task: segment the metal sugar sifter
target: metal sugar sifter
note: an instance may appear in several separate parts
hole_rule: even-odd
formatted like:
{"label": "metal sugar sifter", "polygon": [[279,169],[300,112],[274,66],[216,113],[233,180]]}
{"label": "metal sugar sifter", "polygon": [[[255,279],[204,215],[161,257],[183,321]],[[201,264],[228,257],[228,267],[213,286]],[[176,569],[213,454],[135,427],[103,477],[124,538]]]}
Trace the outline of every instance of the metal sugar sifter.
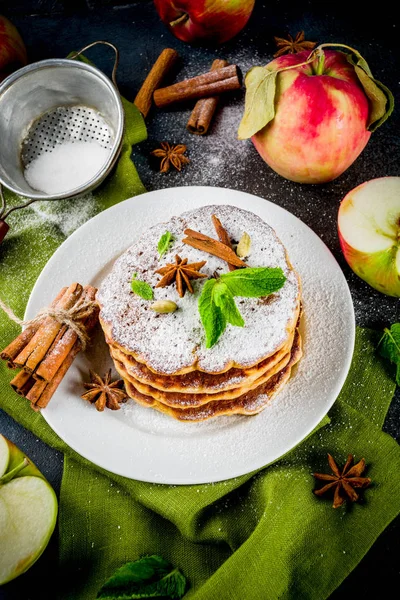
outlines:
{"label": "metal sugar sifter", "polygon": [[[75,197],[95,189],[111,171],[120,153],[124,128],[124,112],[116,81],[116,72],[119,60],[119,52],[114,45],[106,41],[96,41],[86,46],[67,59],[49,59],[30,64],[16,71],[0,84],[0,244],[9,229],[6,219],[12,212],[40,200],[55,200]],[[96,143],[109,150],[106,161],[94,177],[79,187],[60,193],[52,195],[33,189],[24,177],[24,171],[31,162],[45,152],[51,152],[58,144],[75,141]],[[74,59],[96,44],[104,44],[114,49],[115,57],[111,80],[100,70],[86,63]],[[19,195],[28,199],[25,203],[7,209],[2,185]]]}

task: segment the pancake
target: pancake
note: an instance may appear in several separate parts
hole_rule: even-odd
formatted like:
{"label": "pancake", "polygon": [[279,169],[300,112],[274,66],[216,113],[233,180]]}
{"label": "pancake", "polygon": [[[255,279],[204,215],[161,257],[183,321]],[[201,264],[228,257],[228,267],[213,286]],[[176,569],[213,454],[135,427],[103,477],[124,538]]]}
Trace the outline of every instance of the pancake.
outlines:
{"label": "pancake", "polygon": [[175,392],[193,394],[204,392],[211,394],[233,389],[243,385],[249,385],[268,372],[290,352],[294,336],[294,331],[288,342],[272,356],[247,369],[233,368],[220,374],[206,373],[204,371],[194,370],[181,375],[162,375],[148,369],[144,364],[137,361],[130,355],[126,355],[118,348],[110,345],[110,352],[114,361],[122,363],[127,376],[133,378],[138,382],[164,392]]}
{"label": "pancake", "polygon": [[[231,369],[248,369],[273,356],[288,345],[296,325],[300,309],[301,283],[298,275],[291,264],[284,246],[272,228],[254,213],[229,205],[210,205],[189,211],[149,228],[115,263],[110,274],[103,280],[96,297],[100,307],[100,321],[108,344],[146,367],[145,372],[151,371],[158,375],[179,376],[198,370],[211,375],[227,372]],[[197,306],[200,293],[206,279],[193,281],[194,294],[188,292],[180,299],[174,284],[164,288],[156,287],[161,278],[155,271],[173,261],[176,254],[190,262],[208,261],[201,270],[208,278],[227,271],[227,263],[221,259],[182,243],[185,228],[193,229],[216,239],[217,237],[211,218],[214,213],[219,218],[230,239],[237,242],[246,231],[251,237],[251,251],[245,263],[250,267],[281,267],[287,279],[279,291],[266,298],[236,298],[237,306],[246,324],[241,328],[228,324],[222,336],[212,348],[206,348],[204,331]],[[173,314],[159,314],[150,310],[148,301],[131,292],[131,280],[135,272],[138,279],[149,284],[154,292],[154,300],[173,300],[179,307]],[[173,235],[173,241],[166,253],[160,258],[157,248],[158,241],[167,230]]]}
{"label": "pancake", "polygon": [[291,353],[289,352],[270,370],[266,374],[262,375],[250,384],[224,391],[211,394],[206,392],[202,393],[168,392],[162,391],[145,384],[140,383],[128,374],[123,364],[114,358],[114,363],[117,370],[123,379],[132,383],[137,391],[146,396],[150,396],[159,402],[174,407],[174,406],[184,408],[201,406],[211,401],[235,399],[240,396],[265,382],[287,365],[290,359]]}
{"label": "pancake", "polygon": [[250,416],[260,413],[272,399],[284,386],[290,378],[292,368],[300,359],[302,355],[301,339],[299,335],[297,338],[298,343],[294,344],[288,364],[281,370],[267,381],[256,388],[235,399],[216,401],[211,401],[201,407],[179,408],[168,406],[160,402],[149,396],[140,393],[130,381],[125,382],[127,392],[131,398],[143,406],[153,408],[174,418],[181,421],[193,422],[204,421],[217,416],[225,416],[241,414]]}

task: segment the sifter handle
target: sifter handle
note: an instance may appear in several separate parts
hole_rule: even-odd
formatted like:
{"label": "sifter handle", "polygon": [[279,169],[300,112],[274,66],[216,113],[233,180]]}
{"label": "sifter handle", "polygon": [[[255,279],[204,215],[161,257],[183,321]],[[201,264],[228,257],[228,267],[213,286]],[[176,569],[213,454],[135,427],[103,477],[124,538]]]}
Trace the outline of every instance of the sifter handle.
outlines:
{"label": "sifter handle", "polygon": [[70,59],[75,59],[88,49],[98,44],[102,44],[106,45],[110,47],[114,50],[115,55],[115,59],[111,77],[112,81],[117,89],[118,89],[116,78],[116,73],[119,62],[119,51],[115,45],[107,41],[102,40],[98,40],[89,44],[78,51],[69,56]]}
{"label": "sifter handle", "polygon": [[1,243],[5,237],[9,229],[9,226],[4,220],[0,219],[0,245]]}

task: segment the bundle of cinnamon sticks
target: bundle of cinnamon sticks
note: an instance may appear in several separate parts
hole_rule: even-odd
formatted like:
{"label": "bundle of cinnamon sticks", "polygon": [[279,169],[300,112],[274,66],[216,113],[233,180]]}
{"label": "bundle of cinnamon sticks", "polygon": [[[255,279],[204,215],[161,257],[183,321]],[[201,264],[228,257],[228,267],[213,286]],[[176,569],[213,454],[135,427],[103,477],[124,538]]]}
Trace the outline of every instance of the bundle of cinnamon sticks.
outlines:
{"label": "bundle of cinnamon sticks", "polygon": [[16,376],[9,382],[16,393],[28,399],[33,409],[38,410],[46,407],[68,370],[76,356],[85,346],[87,337],[98,321],[99,308],[95,300],[97,289],[89,285],[83,286],[78,283],[74,283],[67,287],[62,288],[49,307],[37,318],[28,323],[24,330],[0,353],[0,358],[5,361],[10,369],[20,369]]}
{"label": "bundle of cinnamon sticks", "polygon": [[159,108],[169,107],[174,104],[193,100],[197,100],[186,127],[191,133],[202,135],[206,134],[218,104],[220,94],[241,88],[242,84],[242,75],[238,66],[228,64],[227,60],[217,59],[213,61],[210,71],[165,87],[160,87],[162,83],[175,66],[178,60],[178,54],[174,49],[164,48],[145,79],[134,101],[144,118],[146,118],[153,104]]}

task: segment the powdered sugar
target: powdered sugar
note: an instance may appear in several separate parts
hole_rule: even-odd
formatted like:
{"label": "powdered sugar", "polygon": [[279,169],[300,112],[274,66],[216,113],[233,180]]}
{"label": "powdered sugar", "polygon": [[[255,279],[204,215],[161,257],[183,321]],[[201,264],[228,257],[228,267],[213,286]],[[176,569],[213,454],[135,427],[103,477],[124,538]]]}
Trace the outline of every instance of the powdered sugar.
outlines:
{"label": "powdered sugar", "polygon": [[101,169],[106,162],[110,154],[110,150],[101,146],[96,142],[65,142],[58,144],[52,149],[41,154],[29,163],[24,173],[25,178],[32,188],[50,195],[61,193],[76,189],[90,181]]}
{"label": "powdered sugar", "polygon": [[157,221],[169,221],[172,216],[202,205],[201,198],[207,199],[210,204],[229,204],[241,207],[247,207],[273,226],[288,251],[289,257],[302,278],[304,313],[300,331],[304,342],[304,354],[283,390],[267,403],[265,410],[255,416],[222,416],[202,422],[183,423],[129,399],[118,411],[99,412],[80,398],[83,381],[87,380],[89,368],[103,374],[112,362],[101,331],[87,351],[78,355],[52,401],[42,413],[47,422],[74,449],[103,468],[120,475],[140,480],[172,484],[205,483],[233,477],[256,469],[283,455],[310,432],[327,412],[339,392],[348,368],[354,341],[354,317],[350,295],[341,271],[331,254],[314,233],[291,214],[270,202],[238,191],[215,188],[196,188],[184,187],[153,192],[130,200],[99,214],[66,240],[45,268],[34,291],[25,318],[32,318],[50,297],[69,281],[83,281],[101,285],[115,261],[136,238]]}
{"label": "powdered sugar", "polygon": [[[190,367],[197,359],[199,368],[208,372],[221,372],[234,363],[244,366],[250,366],[271,354],[286,341],[298,308],[299,284],[297,277],[287,262],[285,249],[270,226],[253,213],[233,206],[206,206],[175,217],[166,223],[160,223],[152,227],[128,250],[117,260],[111,273],[99,288],[98,299],[102,307],[100,318],[111,327],[113,339],[123,347],[140,356],[153,369],[162,373],[173,373],[185,367]],[[252,250],[248,260],[248,266],[282,267],[287,279],[280,291],[267,304],[256,298],[237,298],[237,304],[245,322],[245,327],[239,328],[229,325],[215,346],[207,350],[204,341],[204,333],[197,306],[202,281],[193,282],[194,294],[187,293],[181,300],[174,286],[155,288],[161,277],[154,272],[168,262],[173,262],[176,254],[186,258],[189,262],[208,261],[201,271],[211,277],[216,273],[226,272],[226,262],[182,243],[183,230],[189,227],[212,237],[217,237],[210,216],[216,213],[232,239],[238,241],[245,230],[251,236]],[[132,293],[130,285],[133,273],[153,287],[155,300],[170,299],[178,304],[178,310],[174,314],[159,315],[148,309],[149,303]],[[167,253],[160,259],[157,252],[157,242],[166,230],[172,233],[174,241]]]}

